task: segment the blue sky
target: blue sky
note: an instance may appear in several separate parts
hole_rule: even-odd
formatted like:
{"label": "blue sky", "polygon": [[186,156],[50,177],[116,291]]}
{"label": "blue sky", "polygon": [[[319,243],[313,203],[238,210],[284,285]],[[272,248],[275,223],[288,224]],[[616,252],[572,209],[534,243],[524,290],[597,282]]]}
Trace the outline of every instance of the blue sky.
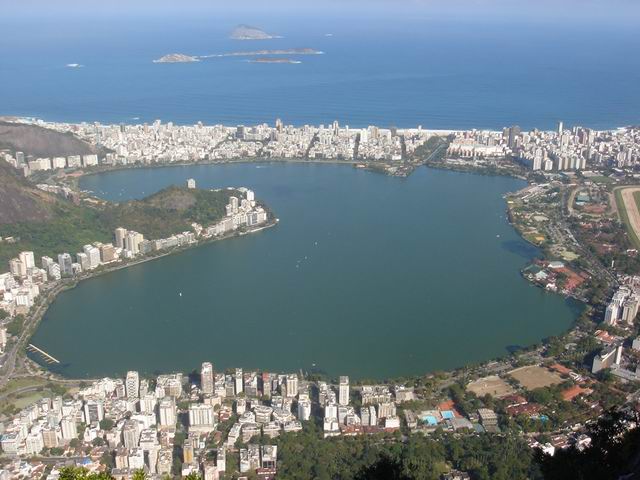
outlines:
{"label": "blue sky", "polygon": [[216,0],[63,0],[21,0],[3,2],[3,15],[14,17],[47,17],[67,16],[75,17],[101,15],[117,17],[146,15],[150,16],[181,15],[204,13],[227,15],[241,15],[245,12],[255,14],[291,16],[333,15],[349,17],[355,19],[381,15],[393,15],[399,18],[407,16],[442,17],[484,20],[489,19],[519,22],[535,20],[554,22],[587,22],[611,24],[622,23],[640,24],[640,1],[636,0],[335,0],[246,0],[238,1]]}

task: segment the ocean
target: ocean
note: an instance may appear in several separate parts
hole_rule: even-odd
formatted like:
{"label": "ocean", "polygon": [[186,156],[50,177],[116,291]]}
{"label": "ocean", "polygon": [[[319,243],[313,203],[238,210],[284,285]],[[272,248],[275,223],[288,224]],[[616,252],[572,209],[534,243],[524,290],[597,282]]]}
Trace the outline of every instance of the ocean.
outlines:
{"label": "ocean", "polygon": [[[162,121],[178,123],[271,124],[278,118],[294,125],[339,123],[357,127],[372,125],[438,129],[499,128],[515,124],[525,128],[554,129],[557,120],[603,130],[640,122],[640,59],[631,53],[640,50],[640,34],[628,27],[600,27],[554,23],[544,25],[531,22],[484,22],[431,18],[368,18],[358,21],[350,17],[238,16],[211,13],[199,16],[187,14],[170,20],[163,16],[115,17],[57,16],[48,20],[40,17],[19,21],[9,16],[0,19],[3,40],[0,45],[0,115],[31,116],[53,121],[123,123]],[[151,61],[169,53],[202,55],[246,50],[307,47],[323,51],[323,55],[293,56],[301,64],[255,64],[238,57],[206,59],[198,63],[155,64]],[[266,41],[233,41],[227,36],[235,24],[249,22],[285,37]]]}

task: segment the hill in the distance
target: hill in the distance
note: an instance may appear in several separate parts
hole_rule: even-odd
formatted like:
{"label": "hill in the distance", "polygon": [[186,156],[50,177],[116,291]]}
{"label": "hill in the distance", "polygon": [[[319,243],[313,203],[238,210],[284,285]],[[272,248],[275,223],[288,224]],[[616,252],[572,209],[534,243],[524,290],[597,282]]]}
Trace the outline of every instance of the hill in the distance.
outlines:
{"label": "hill in the distance", "polygon": [[0,160],[0,225],[19,222],[32,221],[38,222],[47,220],[52,217],[52,206],[58,201],[54,196],[38,189],[18,174],[14,168],[2,160]]}
{"label": "hill in the distance", "polygon": [[98,153],[98,148],[84,141],[71,133],[64,133],[38,126],[29,124],[16,123],[0,120],[0,150],[7,149],[14,153],[20,151],[35,157],[47,157],[58,156],[81,155]]}
{"label": "hill in the distance", "polygon": [[230,35],[230,39],[241,40],[263,40],[277,38],[282,38],[278,36],[270,34],[259,28],[247,25],[242,24],[235,27],[232,31]]}

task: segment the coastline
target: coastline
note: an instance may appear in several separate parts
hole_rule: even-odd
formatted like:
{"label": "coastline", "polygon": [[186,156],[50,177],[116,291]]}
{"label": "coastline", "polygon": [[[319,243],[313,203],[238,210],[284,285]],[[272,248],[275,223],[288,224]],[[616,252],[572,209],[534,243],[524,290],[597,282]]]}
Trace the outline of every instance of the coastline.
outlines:
{"label": "coastline", "polygon": [[[90,380],[86,378],[80,378],[66,377],[47,368],[27,353],[25,347],[30,341],[37,328],[51,305],[60,293],[74,288],[81,282],[102,276],[116,271],[135,266],[168,256],[178,254],[216,242],[256,233],[274,227],[278,224],[279,219],[273,218],[263,225],[241,231],[236,231],[222,236],[207,238],[194,244],[175,248],[157,255],[148,255],[142,258],[116,264],[95,270],[90,273],[60,282],[46,292],[41,304],[37,306],[35,314],[27,317],[25,321],[25,328],[18,342],[18,347],[16,355],[22,355],[37,366],[40,371],[40,375],[50,380],[65,382],[77,382]],[[0,378],[0,390],[12,378],[10,373],[6,378]],[[23,342],[25,345],[20,346]]]}
{"label": "coastline", "polygon": [[[74,177],[76,179],[80,178],[85,175],[89,175],[111,171],[125,170],[131,168],[154,168],[178,166],[219,165],[241,163],[247,164],[256,163],[269,163],[273,164],[290,163],[301,164],[299,163],[330,164],[350,164],[354,167],[354,162],[348,161],[325,160],[321,161],[298,159],[279,159],[281,160],[268,159],[254,160],[239,159],[237,160],[220,162],[176,163],[167,164],[133,165],[128,165],[111,167],[97,171],[84,171]],[[446,370],[449,372],[453,372],[470,368],[477,365],[481,366],[497,361],[507,360],[513,355],[511,351],[506,348],[504,354],[497,357],[493,357],[478,363],[462,365]],[[440,168],[436,165],[425,164],[426,167],[435,169],[456,171],[460,173],[473,173],[482,175],[501,176],[509,177],[524,181],[527,180],[520,177],[512,175],[499,175],[493,172],[483,173],[475,171],[462,170],[453,168]],[[521,351],[527,351],[531,349],[536,349],[540,347],[542,340],[540,340],[521,348]],[[578,316],[577,314],[567,329],[562,335],[570,333],[575,326]],[[519,237],[526,241],[515,227],[512,222],[509,222],[510,226],[515,229]],[[430,374],[426,370],[424,373],[411,375],[411,378]],[[141,260],[141,262],[148,261],[158,257]],[[525,278],[524,279],[533,286],[537,286]],[[506,192],[503,197],[504,198],[512,192]],[[265,227],[261,227],[258,229],[268,228],[274,225],[270,225]],[[119,266],[120,269],[130,265],[131,264]],[[166,252],[164,255],[170,254],[175,252]],[[543,252],[536,246],[541,255]],[[243,235],[247,233],[240,233],[236,235]],[[555,294],[563,296],[558,292]],[[504,209],[508,212],[508,207]]]}

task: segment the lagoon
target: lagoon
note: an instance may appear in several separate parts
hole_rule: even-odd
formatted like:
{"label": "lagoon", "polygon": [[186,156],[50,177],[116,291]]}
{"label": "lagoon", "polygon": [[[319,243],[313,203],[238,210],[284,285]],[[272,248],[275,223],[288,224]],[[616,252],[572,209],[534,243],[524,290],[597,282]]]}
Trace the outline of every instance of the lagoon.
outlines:
{"label": "lagoon", "polygon": [[529,285],[520,275],[520,269],[540,252],[521,239],[507,221],[503,194],[526,186],[521,180],[420,168],[405,180],[339,165],[251,163],[245,164],[186,166],[124,170],[82,177],[80,186],[112,201],[140,198],[172,184],[183,184],[187,178],[195,178],[200,188],[244,186],[254,189],[258,198],[266,202],[281,221],[276,227],[251,235],[217,242],[87,280],[58,296],[44,317],[31,341],[63,362],[52,369],[68,377],[92,377],[121,374],[132,368],[147,373],[191,370],[208,360],[218,369],[236,366],[274,371],[314,371],[379,379],[453,368],[505,354],[512,346],[525,346],[568,329],[580,310],[577,304]]}

